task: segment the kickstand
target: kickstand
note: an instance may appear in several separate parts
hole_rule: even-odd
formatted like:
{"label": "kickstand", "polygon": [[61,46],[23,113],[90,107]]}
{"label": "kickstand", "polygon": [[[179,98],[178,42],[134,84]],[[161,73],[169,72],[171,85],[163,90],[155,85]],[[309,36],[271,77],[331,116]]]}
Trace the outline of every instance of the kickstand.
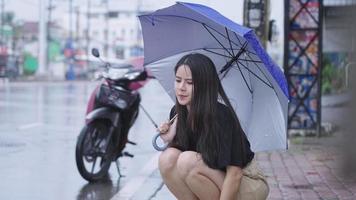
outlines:
{"label": "kickstand", "polygon": [[124,177],[125,177],[125,176],[121,174],[120,167],[119,159],[118,159],[115,161],[118,172],[119,176],[119,178]]}

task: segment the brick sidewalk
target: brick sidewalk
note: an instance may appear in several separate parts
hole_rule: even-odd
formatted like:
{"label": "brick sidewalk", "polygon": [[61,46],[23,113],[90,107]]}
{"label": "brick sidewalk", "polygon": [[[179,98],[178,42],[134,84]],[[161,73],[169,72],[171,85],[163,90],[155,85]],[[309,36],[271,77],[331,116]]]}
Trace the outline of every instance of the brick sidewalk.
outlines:
{"label": "brick sidewalk", "polygon": [[257,158],[261,167],[266,173],[271,190],[270,194],[268,199],[275,200],[286,199],[304,199],[308,200],[317,199],[356,199],[356,182],[354,179],[346,177],[341,174],[342,158],[341,153],[337,146],[333,145],[311,144],[300,144],[298,145],[293,145],[287,152],[260,153]]}
{"label": "brick sidewalk", "polygon": [[[336,137],[312,138],[304,138],[300,137],[292,140],[289,151],[278,151],[267,153],[265,152],[256,154],[259,165],[268,177],[270,189],[269,200],[286,200],[303,199],[307,200],[322,199],[329,200],[340,199],[356,199],[356,180],[341,174],[342,152],[339,150],[340,144],[335,145]],[[166,200],[175,199],[165,186],[160,188],[162,182],[158,170],[156,170],[132,199],[141,199]]]}

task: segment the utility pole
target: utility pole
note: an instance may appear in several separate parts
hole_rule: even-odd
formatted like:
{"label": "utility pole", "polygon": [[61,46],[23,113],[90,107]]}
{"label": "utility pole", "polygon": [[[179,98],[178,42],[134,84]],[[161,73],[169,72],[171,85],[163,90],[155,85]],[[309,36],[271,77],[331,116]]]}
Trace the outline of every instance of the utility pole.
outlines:
{"label": "utility pole", "polygon": [[46,48],[46,58],[47,58],[46,62],[46,66],[47,70],[49,70],[51,73],[50,62],[49,47],[49,43],[50,45],[52,40],[51,36],[51,32],[50,29],[51,25],[52,9],[55,7],[52,7],[52,0],[49,0],[48,10],[48,14],[47,31],[47,44],[48,44]]}
{"label": "utility pole", "polygon": [[104,56],[107,57],[108,57],[108,44],[109,44],[108,40],[109,26],[108,24],[109,16],[108,17],[109,13],[108,0],[105,0],[105,17],[104,15],[105,19],[105,23],[104,40],[105,44],[104,45]]}
{"label": "utility pole", "polygon": [[38,75],[42,76],[46,74],[46,67],[47,59],[46,55],[47,45],[47,27],[46,25],[47,21],[47,17],[46,13],[47,9],[46,3],[47,5],[47,0],[40,0],[40,13],[39,18],[40,16],[39,27],[39,64],[37,72],[37,76]]}
{"label": "utility pole", "polygon": [[258,1],[249,0],[245,0],[244,3],[244,25],[253,29],[258,37],[259,37],[260,41],[266,49],[268,31],[269,19],[269,14],[270,0]]}
{"label": "utility pole", "polygon": [[73,18],[72,20],[73,6],[73,0],[69,0],[69,18],[70,16],[69,21],[69,38],[71,41],[72,42],[73,35],[72,26]]}
{"label": "utility pole", "polygon": [[66,59],[68,67],[67,70],[66,75],[66,79],[69,80],[73,80],[77,77],[75,77],[74,63],[74,56],[73,37],[73,26],[72,28],[73,21],[72,17],[73,9],[73,1],[71,0],[69,0],[69,36],[66,43]]}
{"label": "utility pole", "polygon": [[[141,41],[142,36],[140,35],[142,35],[139,30],[140,30],[140,25],[139,20],[135,20],[137,21],[136,24],[136,41],[137,45],[139,45]],[[137,16],[141,14],[141,10],[142,2],[141,0],[137,0],[136,14]]]}
{"label": "utility pole", "polygon": [[76,17],[76,31],[75,40],[78,45],[79,39],[80,35],[79,37],[80,23],[80,15],[79,6],[77,6],[75,7]]}
{"label": "utility pole", "polygon": [[90,12],[91,4],[91,0],[87,0],[87,22],[86,37],[86,54],[87,58],[89,58],[89,54],[91,53],[89,53],[90,43]]}
{"label": "utility pole", "polygon": [[4,0],[1,0],[1,26],[0,24],[1,30],[1,45],[3,45],[4,39],[3,31],[4,19]]}

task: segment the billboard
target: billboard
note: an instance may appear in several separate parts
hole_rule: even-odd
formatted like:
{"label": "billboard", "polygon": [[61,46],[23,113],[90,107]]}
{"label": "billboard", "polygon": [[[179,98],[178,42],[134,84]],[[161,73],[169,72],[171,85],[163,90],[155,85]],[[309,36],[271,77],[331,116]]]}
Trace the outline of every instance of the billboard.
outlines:
{"label": "billboard", "polygon": [[321,15],[322,11],[322,0],[287,0],[285,7],[285,47],[284,70],[289,86],[289,92],[291,97],[290,101],[289,110],[288,129],[300,129],[309,130],[320,133],[321,107],[321,81],[322,25]]}

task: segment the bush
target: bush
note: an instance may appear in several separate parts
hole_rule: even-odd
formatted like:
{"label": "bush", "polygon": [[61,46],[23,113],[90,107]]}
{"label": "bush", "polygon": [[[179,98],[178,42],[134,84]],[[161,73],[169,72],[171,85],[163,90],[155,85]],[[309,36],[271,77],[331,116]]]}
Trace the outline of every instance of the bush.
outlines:
{"label": "bush", "polygon": [[341,90],[345,89],[345,70],[344,66],[338,67],[333,64],[328,56],[324,56],[323,58],[322,67],[322,86],[321,84],[322,95],[327,94],[340,92]]}

